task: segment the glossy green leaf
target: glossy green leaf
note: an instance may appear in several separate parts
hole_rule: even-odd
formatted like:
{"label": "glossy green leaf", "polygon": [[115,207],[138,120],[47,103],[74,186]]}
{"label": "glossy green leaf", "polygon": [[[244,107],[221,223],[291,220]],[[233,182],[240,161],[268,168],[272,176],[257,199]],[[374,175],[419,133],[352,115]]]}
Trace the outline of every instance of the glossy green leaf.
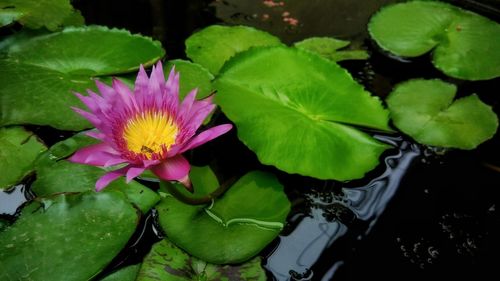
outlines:
{"label": "glossy green leaf", "polygon": [[72,6],[70,0],[0,0],[0,27],[7,25],[15,21],[18,21],[25,26],[29,28],[36,29],[44,27],[52,31],[56,30],[66,25],[82,25],[84,21],[82,16]]}
{"label": "glossy green leaf", "polygon": [[248,51],[236,57],[227,64],[216,81],[215,86],[218,91],[216,101],[230,120],[236,124],[239,138],[252,150],[256,153],[262,163],[272,165],[284,171],[324,179],[348,180],[362,177],[368,171],[376,167],[380,155],[388,146],[375,140],[369,135],[355,128],[360,126],[384,130],[390,130],[388,126],[388,111],[384,109],[380,100],[372,96],[353,80],[349,73],[335,63],[309,53],[294,48],[275,47]]}
{"label": "glossy green leaf", "polygon": [[35,201],[24,208],[20,216],[15,223],[0,233],[0,280],[13,281],[22,280],[59,281],[75,281],[88,280],[103,269],[122,249],[126,244],[135,230],[139,218],[135,209],[129,204],[121,193],[115,192],[102,193],[64,194]]}
{"label": "glossy green leaf", "polygon": [[296,43],[293,45],[297,48],[315,53],[325,58],[333,61],[354,60],[364,60],[369,58],[368,53],[364,50],[339,50],[349,45],[351,43],[349,41],[341,40],[329,37],[312,37]]}
{"label": "glossy green leaf", "polygon": [[419,56],[434,49],[433,56],[433,64],[447,75],[457,78],[471,80],[483,80],[495,78],[500,76],[500,39],[500,24],[476,14],[445,3],[430,1],[414,1],[388,6],[371,18],[368,28],[371,35],[381,48],[399,56],[412,57]]}
{"label": "glossy green leaf", "polygon": [[136,281],[136,278],[140,268],[141,268],[141,264],[136,264],[138,265],[133,265],[122,268],[102,279],[100,280],[103,281]]}
{"label": "glossy green leaf", "polygon": [[183,60],[177,59],[167,62],[164,73],[167,78],[170,72],[171,68],[175,65],[176,71],[180,73],[180,80],[179,95],[182,100],[192,89],[198,88],[197,99],[201,99],[206,97],[210,95],[213,91],[211,82],[215,77],[206,69],[202,66],[198,64]]}
{"label": "glossy green leaf", "polygon": [[[171,196],[165,197],[157,207],[160,224],[170,240],[190,254],[205,261],[216,264],[235,263],[246,261],[257,254],[278,235],[283,226],[290,208],[290,203],[283,191],[283,187],[272,174],[254,171],[241,178],[221,197],[215,200],[214,205],[188,205]],[[217,188],[209,177],[207,183],[200,184],[194,183],[194,190],[200,194],[207,194]],[[200,170],[194,170],[191,174],[195,173]]]}
{"label": "glossy green leaf", "polygon": [[[73,137],[58,143],[53,146],[45,153],[38,158],[36,164],[36,171],[37,177],[31,188],[34,193],[38,196],[46,196],[57,193],[68,192],[78,192],[91,191],[95,190],[95,183],[106,171],[98,167],[73,163],[61,159],[67,157],[79,148],[94,143],[93,139],[82,134],[78,134]],[[133,203],[144,213],[150,210],[160,199],[159,195],[155,192],[135,181],[126,184],[124,177],[114,181],[102,192],[113,191],[119,191],[124,193],[128,197],[129,201]]]}
{"label": "glossy green leaf", "polygon": [[267,33],[247,26],[228,26],[212,25],[190,36],[186,41],[186,54],[192,61],[203,66],[215,75],[219,72],[224,63],[237,53],[247,50],[252,47],[263,46],[272,46],[283,45],[278,38]]}
{"label": "glossy green leaf", "polygon": [[396,87],[386,100],[388,104],[394,124],[402,131],[421,143],[434,146],[467,149],[472,149],[493,136],[498,128],[498,119],[491,107],[484,103],[475,94],[453,101],[456,94],[456,86],[439,80],[427,80],[419,79],[403,82]]}
{"label": "glossy green leaf", "polygon": [[0,103],[2,107],[0,114],[0,125],[25,124],[47,125],[64,130],[79,130],[90,127],[88,121],[71,110],[70,106],[84,107],[72,92],[86,93],[86,89],[96,90],[93,79],[97,76],[125,73],[138,69],[140,63],[150,65],[163,56],[164,52],[159,43],[138,35],[132,35],[127,31],[93,26],[80,28],[68,28],[60,32],[44,35],[36,36],[30,40],[20,39],[13,40],[2,49],[5,54],[5,58],[0,60]]}
{"label": "glossy green leaf", "polygon": [[38,140],[36,136],[20,127],[11,127],[9,128],[0,128],[0,169],[1,173],[0,178],[0,190],[14,185],[33,170],[35,160],[39,154],[46,150],[45,145]]}
{"label": "glossy green leaf", "polygon": [[199,259],[190,256],[166,239],[154,244],[150,252],[145,258],[136,281],[179,281],[183,280],[187,281],[192,280],[219,281],[244,280],[249,281],[266,280],[266,275],[260,264],[260,258],[255,258],[245,263],[238,265],[230,265],[220,266],[208,263]]}
{"label": "glossy green leaf", "polygon": [[3,229],[7,228],[8,225],[10,225],[7,221],[0,218],[0,232],[4,230]]}

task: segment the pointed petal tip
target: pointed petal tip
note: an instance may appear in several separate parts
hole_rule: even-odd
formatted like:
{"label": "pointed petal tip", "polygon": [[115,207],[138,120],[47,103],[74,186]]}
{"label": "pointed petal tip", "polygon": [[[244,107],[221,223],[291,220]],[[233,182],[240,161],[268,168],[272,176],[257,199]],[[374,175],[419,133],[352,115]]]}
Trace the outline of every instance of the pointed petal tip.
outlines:
{"label": "pointed petal tip", "polygon": [[190,193],[194,193],[194,189],[190,180],[189,176],[187,174],[186,176],[178,180],[178,182],[182,184]]}

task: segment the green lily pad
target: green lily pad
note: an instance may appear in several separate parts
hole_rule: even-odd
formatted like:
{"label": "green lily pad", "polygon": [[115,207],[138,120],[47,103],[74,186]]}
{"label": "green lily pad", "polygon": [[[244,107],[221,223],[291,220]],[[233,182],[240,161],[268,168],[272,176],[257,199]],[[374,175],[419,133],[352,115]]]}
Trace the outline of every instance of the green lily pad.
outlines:
{"label": "green lily pad", "polygon": [[[213,204],[203,205],[188,205],[171,196],[165,197],[156,207],[159,213],[159,221],[168,238],[191,255],[208,262],[216,264],[238,263],[248,260],[257,254],[280,233],[290,208],[290,203],[283,191],[283,187],[273,175],[255,171],[247,174],[236,182],[222,197],[217,198]],[[213,192],[217,187],[210,179],[206,182],[193,182],[195,191],[201,194],[207,194]],[[199,170],[194,170],[191,174],[195,173]]]}
{"label": "green lily pad", "polygon": [[341,40],[329,37],[312,37],[296,43],[293,45],[297,48],[315,53],[325,58],[336,62],[346,60],[365,60],[369,58],[369,54],[364,50],[338,50],[347,47],[350,43],[350,41]]}
{"label": "green lily pad", "polygon": [[6,227],[10,225],[8,222],[0,218],[0,232],[4,230]]}
{"label": "green lily pad", "polygon": [[36,29],[43,27],[47,28],[49,30],[54,31],[66,25],[83,25],[84,20],[80,13],[72,7],[70,0],[0,0],[0,27],[7,25],[15,21],[18,21],[25,26],[29,28]]}
{"label": "green lily pad", "polygon": [[399,56],[414,57],[422,55],[433,50],[433,64],[444,73],[452,77],[469,80],[483,80],[495,78],[500,76],[500,36],[500,24],[479,15],[445,3],[430,1],[414,1],[392,5],[384,8],[372,17],[368,26],[370,34],[380,47]]}
{"label": "green lily pad", "polygon": [[176,71],[180,72],[180,91],[179,95],[181,99],[185,97],[189,92],[195,88],[198,88],[197,99],[201,99],[206,97],[210,95],[213,91],[211,82],[215,77],[206,69],[202,65],[179,59],[168,61],[165,67],[166,71],[164,71],[166,78],[170,72],[171,68],[175,65]]}
{"label": "green lily pad", "polygon": [[2,50],[5,54],[5,58],[0,60],[0,99],[3,109],[0,113],[0,125],[25,124],[47,125],[64,130],[80,130],[91,126],[89,122],[71,110],[71,106],[84,107],[72,92],[78,92],[85,93],[87,89],[97,90],[93,79],[98,76],[126,73],[138,69],[139,64],[151,65],[164,55],[164,51],[159,43],[138,35],[132,35],[127,31],[95,26],[78,28],[67,28],[63,31],[46,35],[36,36],[29,40],[14,40]]}
{"label": "green lily pad", "polygon": [[272,165],[288,173],[296,173],[322,179],[348,180],[362,177],[377,165],[381,154],[388,146],[375,140],[369,135],[355,128],[359,126],[388,131],[388,111],[384,109],[380,100],[372,96],[353,80],[349,73],[335,63],[309,53],[294,48],[280,47],[251,50],[241,54],[226,64],[215,84],[217,91],[216,101],[230,120],[236,124],[238,136],[249,148],[255,152],[262,163]]}
{"label": "green lily pad", "polygon": [[429,80],[417,79],[404,82],[396,86],[387,99],[388,104],[394,124],[403,132],[409,135],[420,143],[434,146],[467,149],[473,149],[483,142],[493,137],[498,127],[498,119],[491,107],[481,101],[476,94],[453,101],[457,90],[455,85],[438,80]]}
{"label": "green lily pad", "polygon": [[[70,155],[79,148],[95,142],[95,140],[82,134],[78,134],[73,137],[58,143],[53,146],[46,152],[38,158],[35,165],[37,176],[31,187],[32,191],[38,196],[46,196],[57,193],[80,192],[95,190],[95,184],[98,179],[105,174],[106,170],[93,166],[74,163],[61,159]],[[157,204],[160,199],[159,195],[155,192],[135,181],[127,183],[123,177],[114,181],[102,192],[115,191],[123,192],[127,197],[131,203],[134,203],[144,214]]]}
{"label": "green lily pad", "polygon": [[208,281],[223,280],[227,281],[234,280],[245,280],[249,281],[254,280],[266,280],[266,275],[260,264],[261,262],[259,257],[253,259],[243,264],[234,266],[230,265],[220,266],[208,263],[199,259],[190,256],[165,238],[153,246],[150,252],[145,258],[136,281],[161,281],[202,280]]}
{"label": "green lily pad", "polygon": [[282,44],[278,38],[268,33],[246,26],[228,26],[212,25],[190,36],[185,42],[186,48],[186,55],[194,62],[203,66],[215,75],[219,72],[224,63],[237,53],[247,50],[252,47],[263,46],[276,46]]}
{"label": "green lily pad", "polygon": [[0,177],[0,190],[14,185],[33,170],[35,160],[39,154],[46,150],[45,145],[38,140],[36,136],[20,127],[12,127],[10,128],[0,128],[0,170],[2,175]]}
{"label": "green lily pad", "polygon": [[118,271],[114,272],[101,280],[102,281],[136,281],[137,275],[141,267],[141,264],[136,264],[138,265],[134,265],[128,266],[118,270]]}
{"label": "green lily pad", "polygon": [[0,233],[0,280],[28,280],[75,281],[88,280],[99,272],[119,253],[129,240],[137,225],[139,218],[137,212],[126,200],[125,196],[117,192],[101,193],[63,194],[33,202],[24,208],[20,216],[16,222]]}

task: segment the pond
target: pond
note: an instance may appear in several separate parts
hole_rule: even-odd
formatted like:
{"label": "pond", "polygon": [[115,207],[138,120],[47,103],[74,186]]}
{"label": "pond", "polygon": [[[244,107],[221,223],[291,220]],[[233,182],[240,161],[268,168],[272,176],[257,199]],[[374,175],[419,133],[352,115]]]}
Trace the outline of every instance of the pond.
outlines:
{"label": "pond", "polygon": [[[362,178],[348,181],[322,180],[286,172],[260,162],[258,156],[241,141],[234,130],[214,141],[189,152],[189,161],[196,166],[210,165],[222,182],[256,169],[273,174],[283,186],[292,208],[279,235],[259,253],[268,280],[347,280],[378,279],[483,278],[500,275],[496,269],[500,247],[500,215],[498,210],[500,197],[500,137],[498,133],[472,150],[447,149],[420,144],[404,133],[369,130],[370,136],[381,142],[392,146],[380,156],[380,164]],[[431,55],[408,59],[392,55],[380,48],[369,36],[367,26],[371,16],[382,7],[399,1],[392,0],[362,1],[337,0],[279,1],[227,0],[203,1],[125,0],[120,1],[74,0],[72,5],[82,12],[86,23],[121,28],[159,40],[166,51],[166,59],[186,59],[184,41],[195,32],[213,24],[246,25],[268,32],[289,45],[310,37],[331,37],[351,41],[349,48],[368,50],[369,59],[343,61],[339,62],[366,90],[384,100],[398,83],[415,78],[438,78],[458,85],[458,96],[463,97],[475,93],[499,115],[500,99],[495,91],[500,86],[500,78],[478,81],[468,81],[448,77],[431,64]],[[89,280],[100,280],[117,269],[139,263],[155,243],[165,236],[160,224],[157,210],[153,209],[141,217],[139,225],[125,247],[104,270]],[[0,193],[0,233],[3,221],[9,224],[14,221],[24,203],[36,196],[30,186],[38,176],[32,173],[19,184]],[[500,7],[495,0],[458,0],[448,2],[500,22]],[[58,130],[46,126],[26,125],[27,129],[33,132],[49,147],[74,135],[71,130]],[[230,119],[217,109],[209,124],[231,123]],[[157,183],[144,176],[139,181],[155,190],[159,188]]]}

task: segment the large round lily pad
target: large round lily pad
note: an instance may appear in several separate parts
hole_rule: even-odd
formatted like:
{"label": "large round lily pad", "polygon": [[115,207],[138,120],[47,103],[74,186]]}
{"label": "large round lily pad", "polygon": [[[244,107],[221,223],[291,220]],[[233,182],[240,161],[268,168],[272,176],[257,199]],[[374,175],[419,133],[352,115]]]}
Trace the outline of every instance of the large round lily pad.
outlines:
{"label": "large round lily pad", "polygon": [[[272,174],[254,171],[241,178],[221,197],[216,199],[212,205],[190,205],[183,203],[171,196],[165,197],[157,207],[160,224],[170,240],[190,254],[205,261],[216,264],[237,263],[250,259],[258,253],[279,234],[290,210],[290,203],[283,191],[283,187]],[[201,178],[193,176],[194,191],[198,194],[207,194],[215,190],[219,185],[213,185],[213,181],[209,179],[207,182],[195,180]],[[200,172],[195,168],[191,174]]]}
{"label": "large round lily pad", "polygon": [[135,229],[139,219],[136,210],[126,200],[125,196],[118,192],[103,193],[63,194],[33,202],[24,208],[20,216],[16,222],[0,233],[0,280],[6,280],[75,281],[88,280],[103,269],[123,248],[131,236]]}
{"label": "large round lily pad", "polygon": [[36,36],[28,40],[14,40],[2,50],[5,57],[0,60],[0,103],[2,107],[0,114],[0,125],[21,124],[27,124],[48,125],[59,129],[70,130],[80,130],[91,126],[83,117],[71,111],[71,106],[84,107],[72,92],[84,92],[89,88],[95,90],[94,78],[100,76],[124,73],[136,70],[142,62],[145,66],[152,64],[165,54],[159,42],[154,41],[149,38],[131,34],[127,31],[95,26],[77,28],[67,28],[60,32]]}
{"label": "large round lily pad", "polygon": [[149,254],[145,257],[136,281],[179,281],[202,280],[208,281],[225,280],[229,281],[231,280],[262,281],[266,280],[266,275],[260,264],[260,258],[255,258],[248,262],[238,265],[228,265],[222,266],[211,264],[196,258],[190,256],[165,238],[153,246]]}
{"label": "large round lily pad", "polygon": [[394,124],[402,131],[421,143],[434,146],[467,149],[472,149],[493,136],[498,128],[498,119],[491,107],[481,101],[477,95],[467,96],[454,101],[457,89],[455,85],[439,80],[429,80],[417,79],[404,82],[396,86],[387,99],[388,104]]}
{"label": "large round lily pad", "polygon": [[2,0],[0,3],[0,27],[7,25],[15,21],[18,21],[27,27],[35,29],[45,27],[49,30],[53,31],[60,28],[64,25],[82,25],[84,21],[83,18],[78,11],[73,8],[70,0]]}
{"label": "large round lily pad", "polygon": [[419,56],[433,50],[433,62],[435,66],[446,74],[453,77],[470,80],[484,80],[500,77],[500,24],[474,13],[466,11],[446,3],[434,1],[412,1],[386,7],[371,18],[368,28],[370,33],[374,40],[384,49],[399,56],[410,57]]}
{"label": "large round lily pad", "polygon": [[39,154],[46,150],[45,145],[39,141],[35,135],[25,130],[21,127],[13,127],[9,128],[0,128],[0,169],[1,173],[0,180],[0,190],[16,184],[25,176],[33,170],[35,160]]}
{"label": "large round lily pad", "polygon": [[266,32],[255,29],[251,27],[243,26],[228,26],[212,25],[190,36],[186,41],[186,54],[191,60],[205,67],[213,74],[217,74],[225,62],[237,53],[244,51],[252,47],[261,46],[273,46],[282,45],[279,39]]}
{"label": "large round lily pad", "polygon": [[382,130],[390,130],[388,126],[388,111],[384,109],[380,100],[372,96],[353,80],[349,73],[335,63],[301,50],[284,47],[274,47],[246,51],[226,64],[215,84],[217,91],[216,102],[220,105],[223,111],[236,125],[239,138],[256,153],[262,163],[273,165],[284,171],[324,179],[348,180],[362,177],[368,171],[375,167],[381,154],[388,146],[375,140],[369,135],[355,128],[360,126]]}

